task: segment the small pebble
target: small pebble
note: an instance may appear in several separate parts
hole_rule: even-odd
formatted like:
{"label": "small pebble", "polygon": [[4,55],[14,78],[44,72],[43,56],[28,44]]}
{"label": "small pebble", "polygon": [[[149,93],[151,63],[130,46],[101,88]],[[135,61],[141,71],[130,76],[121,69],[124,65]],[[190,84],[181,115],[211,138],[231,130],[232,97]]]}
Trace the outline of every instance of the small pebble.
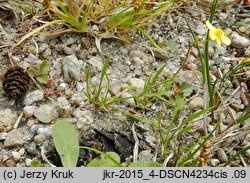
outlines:
{"label": "small pebble", "polygon": [[46,137],[43,135],[39,134],[34,137],[34,142],[37,144],[41,144],[46,141]]}
{"label": "small pebble", "polygon": [[37,129],[37,133],[46,137],[51,137],[52,135],[52,126],[48,126],[44,127],[40,127]]}
{"label": "small pebble", "polygon": [[77,58],[75,55],[69,55],[71,56],[67,56],[63,59],[62,63],[63,75],[66,82],[74,81],[78,81],[80,79],[81,63]]}
{"label": "small pebble", "polygon": [[23,109],[24,116],[27,118],[33,116],[35,111],[37,108],[36,106],[25,106]]}
{"label": "small pebble", "polygon": [[204,101],[202,97],[196,97],[194,98],[190,101],[188,105],[190,109],[194,109],[203,108],[204,104]]}
{"label": "small pebble", "polygon": [[37,102],[39,102],[43,100],[44,98],[44,96],[43,91],[37,90],[34,91],[27,94],[24,100],[24,104],[25,106],[29,106]]}
{"label": "small pebble", "polygon": [[7,167],[15,167],[16,165],[16,164],[15,160],[11,158],[11,159],[6,160],[5,163]]}
{"label": "small pebble", "polygon": [[220,162],[223,163],[227,162],[228,161],[228,157],[224,150],[221,148],[220,147],[217,151],[217,156]]}
{"label": "small pebble", "polygon": [[31,164],[32,160],[30,158],[26,158],[25,161],[25,165],[29,167]]}
{"label": "small pebble", "polygon": [[129,103],[127,104],[134,105],[135,103],[135,101],[131,94],[129,92],[126,92],[122,93],[120,97],[124,99],[124,103]]}
{"label": "small pebble", "polygon": [[152,162],[152,160],[154,156],[155,155],[151,153],[150,150],[143,150],[145,151],[141,151],[138,155],[138,161],[141,162]]}
{"label": "small pebble", "polygon": [[231,39],[231,43],[232,41],[231,45],[236,48],[247,48],[250,44],[250,40],[247,38],[241,36],[235,33],[233,33],[233,35],[232,33],[230,37]]}
{"label": "small pebble", "polygon": [[134,92],[138,95],[142,93],[144,88],[145,83],[142,79],[136,78],[131,78],[128,82],[128,84],[133,91],[136,91]]}
{"label": "small pebble", "polygon": [[220,161],[217,159],[211,159],[211,161],[210,162],[213,167],[217,167],[215,166],[219,165]]}
{"label": "small pebble", "polygon": [[57,88],[58,91],[64,91],[64,90],[69,88],[68,84],[66,83],[61,83]]}
{"label": "small pebble", "polygon": [[39,107],[34,113],[34,116],[40,121],[44,123],[49,123],[53,120],[58,117],[58,113],[56,111],[52,106],[45,104],[44,104],[40,106]]}
{"label": "small pebble", "polygon": [[250,157],[250,149],[248,149],[245,153],[245,154],[249,159]]}
{"label": "small pebble", "polygon": [[18,162],[21,158],[21,154],[19,152],[13,151],[11,152],[13,159],[16,161],[14,162]]}

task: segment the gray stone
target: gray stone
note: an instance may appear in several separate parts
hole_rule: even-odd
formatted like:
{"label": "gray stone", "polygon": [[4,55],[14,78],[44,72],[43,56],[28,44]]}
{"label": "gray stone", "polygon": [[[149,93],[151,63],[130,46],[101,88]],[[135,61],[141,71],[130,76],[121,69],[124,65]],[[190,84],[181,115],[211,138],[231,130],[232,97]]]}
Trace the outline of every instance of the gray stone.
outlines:
{"label": "gray stone", "polygon": [[203,108],[204,104],[204,101],[202,97],[196,97],[192,99],[191,100],[188,105],[190,109],[194,109]]}
{"label": "gray stone", "polygon": [[8,134],[7,132],[3,132],[1,133],[0,134],[0,141],[3,140],[5,140]]}
{"label": "gray stone", "polygon": [[93,67],[97,69],[97,71],[102,71],[103,67],[103,61],[101,57],[99,56],[95,56],[91,57],[88,61],[88,63]]}
{"label": "gray stone", "polygon": [[67,56],[63,59],[62,63],[62,66],[64,78],[66,82],[74,81],[78,81],[80,79],[81,63],[77,58],[75,55],[69,55],[71,56]]}
{"label": "gray stone", "polygon": [[217,159],[211,159],[211,161],[210,162],[213,167],[217,167],[215,166],[219,165],[220,161]]}
{"label": "gray stone", "polygon": [[33,116],[35,111],[37,108],[36,106],[27,106],[23,108],[23,112],[25,117],[27,118]]}
{"label": "gray stone", "polygon": [[138,161],[141,162],[152,162],[152,160],[154,156],[155,155],[151,154],[150,150],[143,150],[145,151],[141,151],[138,156]]}
{"label": "gray stone", "polygon": [[131,87],[129,88],[135,92],[135,94],[140,95],[143,91],[145,82],[141,79],[137,78],[132,78],[128,81],[128,85]]}
{"label": "gray stone", "polygon": [[17,162],[21,159],[21,154],[19,152],[13,151],[11,153],[14,160]]}
{"label": "gray stone", "polygon": [[69,88],[68,84],[66,83],[61,83],[57,88],[57,90],[61,91],[65,91],[64,90]]}
{"label": "gray stone", "polygon": [[72,55],[74,53],[73,49],[67,46],[66,45],[63,49],[63,52],[68,55]]}
{"label": "gray stone", "polygon": [[217,151],[217,156],[220,162],[223,163],[227,162],[228,161],[228,157],[225,152],[222,148],[219,148]]}
{"label": "gray stone", "polygon": [[25,161],[25,165],[28,167],[31,165],[32,159],[28,158],[26,158]]}
{"label": "gray stone", "polygon": [[86,82],[77,82],[76,88],[79,93],[82,92],[83,92],[83,91],[86,87]]}
{"label": "gray stone", "polygon": [[29,143],[27,142],[32,139],[33,135],[33,133],[32,133],[26,128],[17,128],[19,129],[14,129],[8,133],[8,134],[4,142],[4,147],[11,148],[19,146],[23,146],[25,143]]}
{"label": "gray stone", "polygon": [[233,35],[232,33],[230,37],[231,39],[231,45],[236,48],[245,48],[249,46],[250,44],[250,40],[247,38],[241,36],[235,33],[233,33]]}
{"label": "gray stone", "polygon": [[60,107],[64,106],[68,106],[69,105],[69,101],[67,100],[65,96],[60,96],[62,97],[58,97],[57,100],[56,105]]}
{"label": "gray stone", "polygon": [[8,108],[1,110],[0,113],[0,132],[6,132],[10,131],[12,127],[15,123],[18,117],[16,113],[10,109]]}
{"label": "gray stone", "polygon": [[46,141],[46,137],[43,135],[39,134],[35,136],[34,139],[35,144],[41,144]]}
{"label": "gray stone", "polygon": [[94,120],[93,116],[91,112],[92,111],[85,110],[83,111],[79,109],[81,108],[77,108],[73,113],[73,115],[77,120],[77,128],[80,129],[81,129],[86,125],[92,124]]}
{"label": "gray stone", "polygon": [[52,126],[47,126],[43,127],[40,127],[37,129],[37,133],[40,135],[42,135],[46,137],[51,137],[52,135]]}
{"label": "gray stone", "polygon": [[248,149],[245,153],[245,154],[249,159],[250,157],[250,149]]}
{"label": "gray stone", "polygon": [[132,93],[127,92],[123,92],[125,93],[122,93],[120,97],[124,99],[124,103],[126,103],[134,105],[135,103],[135,101],[131,94]]}
{"label": "gray stone", "polygon": [[70,117],[73,111],[73,108],[69,106],[60,106],[62,107],[58,107],[57,112],[60,114],[58,115],[64,118],[67,117]]}
{"label": "gray stone", "polygon": [[34,90],[36,91],[33,91],[27,94],[24,100],[24,104],[25,106],[29,106],[37,102],[39,102],[43,100],[44,98],[44,96],[43,91],[38,90]]}
{"label": "gray stone", "polygon": [[63,97],[58,97],[57,100],[57,104],[56,102],[57,108],[57,110],[60,116],[63,117],[70,117],[71,113],[72,115],[73,110],[70,106],[69,101],[65,98],[67,97],[61,96]]}
{"label": "gray stone", "polygon": [[34,113],[34,116],[40,121],[44,123],[49,123],[53,120],[58,117],[58,114],[54,108],[54,107],[51,106],[46,104],[44,104],[40,106],[39,107]]}
{"label": "gray stone", "polygon": [[69,101],[73,106],[73,104],[80,105],[81,105],[82,102],[85,102],[83,101],[87,99],[84,94],[83,96],[82,96],[78,94],[74,94],[74,96],[73,94],[69,100]]}

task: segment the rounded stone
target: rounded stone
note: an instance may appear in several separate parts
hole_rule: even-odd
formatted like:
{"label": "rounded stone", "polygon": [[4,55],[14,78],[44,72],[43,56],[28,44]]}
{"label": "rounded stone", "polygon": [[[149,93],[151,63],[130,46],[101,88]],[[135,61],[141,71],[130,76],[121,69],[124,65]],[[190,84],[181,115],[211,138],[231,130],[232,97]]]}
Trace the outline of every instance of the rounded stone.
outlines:
{"label": "rounded stone", "polygon": [[25,106],[23,109],[24,116],[27,118],[33,116],[35,111],[37,108],[36,106]]}
{"label": "rounded stone", "polygon": [[138,95],[142,93],[144,88],[145,83],[142,79],[136,78],[131,78],[128,82],[129,87],[130,85],[131,90],[135,91]]}
{"label": "rounded stone", "polygon": [[71,56],[67,56],[63,59],[62,63],[63,75],[66,82],[74,81],[78,81],[80,78],[81,64],[80,62],[75,55],[69,55]]}
{"label": "rounded stone", "polygon": [[21,159],[21,154],[19,152],[13,151],[11,153],[14,160],[17,162]]}
{"label": "rounded stone", "polygon": [[190,109],[194,109],[201,108],[204,106],[204,101],[202,97],[196,97],[194,98],[190,101],[188,105]]}
{"label": "rounded stone", "polygon": [[51,105],[43,104],[45,105],[41,105],[34,113],[34,116],[40,121],[44,123],[49,123],[57,117],[58,117],[58,114],[54,108],[55,107],[49,106]]}
{"label": "rounded stone", "polygon": [[236,48],[247,48],[250,44],[250,40],[247,38],[241,36],[235,33],[233,35],[232,33],[230,37],[231,39],[231,45]]}
{"label": "rounded stone", "polygon": [[217,151],[217,156],[220,162],[223,163],[227,162],[228,161],[228,157],[225,152],[222,148],[219,148]]}
{"label": "rounded stone", "polygon": [[35,144],[41,144],[46,141],[46,137],[43,135],[39,134],[35,136],[34,139]]}
{"label": "rounded stone", "polygon": [[24,103],[25,106],[29,106],[37,102],[39,102],[43,100],[44,99],[44,95],[43,91],[37,90],[34,91],[29,93],[28,93],[25,98],[23,103]]}

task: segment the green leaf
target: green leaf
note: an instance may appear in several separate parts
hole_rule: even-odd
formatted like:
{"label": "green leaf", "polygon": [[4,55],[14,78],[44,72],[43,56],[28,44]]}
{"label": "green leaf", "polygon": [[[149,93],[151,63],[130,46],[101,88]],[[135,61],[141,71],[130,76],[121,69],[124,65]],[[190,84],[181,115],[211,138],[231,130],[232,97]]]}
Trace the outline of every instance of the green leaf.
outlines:
{"label": "green leaf", "polygon": [[96,153],[101,154],[101,156],[106,158],[113,162],[116,167],[122,167],[122,165],[120,163],[120,157],[118,160],[117,157],[115,155],[111,154],[111,155],[107,153],[105,153],[101,151],[94,148],[92,148],[85,146],[80,146],[80,148],[82,148],[90,150],[95,152]]}
{"label": "green leaf", "polygon": [[131,167],[163,167],[163,165],[159,163],[155,162],[134,162],[136,163],[132,163],[132,164],[128,166]]}
{"label": "green leaf", "polygon": [[45,75],[47,75],[49,71],[49,65],[47,61],[43,61],[40,65],[40,72]]}
{"label": "green leaf", "polygon": [[29,77],[33,78],[36,74],[35,68],[34,70],[32,67],[30,67],[27,72],[29,76]]}
{"label": "green leaf", "polygon": [[55,146],[58,153],[61,159],[62,163],[64,167],[75,167],[77,163],[79,152],[79,144],[78,135],[75,127],[74,126],[74,125],[67,121],[61,120],[57,120],[54,126],[53,127],[52,135]]}
{"label": "green leaf", "polygon": [[[109,158],[107,156],[106,157],[102,155],[100,160],[96,160],[96,159],[92,160],[87,166],[87,167],[118,167],[116,163],[115,164],[113,160],[115,160],[116,162],[120,162],[120,158],[119,155],[116,153],[115,152],[107,152],[107,153],[105,153],[106,155],[110,156],[111,158]],[[113,159],[112,161],[111,158]]]}
{"label": "green leaf", "polygon": [[36,76],[36,80],[40,83],[43,84],[47,84],[48,82],[48,76],[46,75],[42,75],[37,77]]}
{"label": "green leaf", "polygon": [[37,160],[33,160],[32,162],[31,160],[30,167],[41,167],[41,162]]}
{"label": "green leaf", "polygon": [[167,47],[172,51],[176,51],[177,50],[177,46],[175,42],[171,41],[168,41],[167,43]]}

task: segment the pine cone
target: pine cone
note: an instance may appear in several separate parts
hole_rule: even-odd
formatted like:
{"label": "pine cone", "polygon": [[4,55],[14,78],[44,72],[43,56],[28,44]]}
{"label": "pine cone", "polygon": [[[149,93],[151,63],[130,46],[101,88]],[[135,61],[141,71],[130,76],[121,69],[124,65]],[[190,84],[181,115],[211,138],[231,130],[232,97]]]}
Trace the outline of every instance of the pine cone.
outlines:
{"label": "pine cone", "polygon": [[6,73],[4,74],[3,83],[3,89],[5,92],[8,98],[13,99],[17,101],[22,99],[28,90],[29,86],[29,81],[30,79],[28,75],[24,70],[24,69],[18,66],[15,66],[15,67],[8,69]]}

